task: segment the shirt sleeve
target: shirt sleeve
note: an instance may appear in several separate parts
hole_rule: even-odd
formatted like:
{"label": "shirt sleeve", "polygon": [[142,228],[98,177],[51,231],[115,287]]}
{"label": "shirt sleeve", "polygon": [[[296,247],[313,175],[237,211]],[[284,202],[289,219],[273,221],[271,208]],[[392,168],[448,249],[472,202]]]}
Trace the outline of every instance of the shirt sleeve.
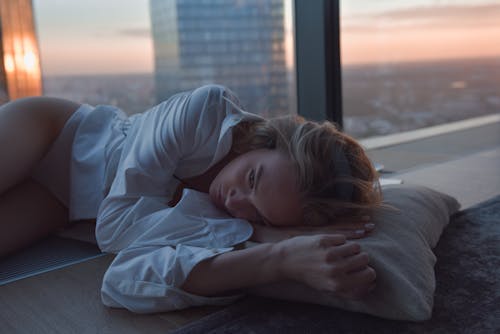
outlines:
{"label": "shirt sleeve", "polygon": [[103,301],[106,305],[126,308],[136,312],[149,312],[173,310],[195,305],[227,303],[237,298],[211,298],[192,295],[182,291],[180,287],[193,267],[201,260],[233,249],[229,247],[212,247],[222,246],[229,241],[236,242],[251,235],[251,226],[246,222],[239,220],[234,224],[232,236],[222,238],[224,242],[210,241],[218,238],[217,228],[199,216],[190,217],[188,211],[172,208],[167,205],[177,183],[173,177],[180,161],[199,158],[198,152],[204,152],[204,146],[218,141],[222,124],[227,114],[226,109],[229,105],[222,103],[225,87],[209,85],[187,93],[180,93],[138,117],[127,135],[118,167],[109,192],[99,208],[96,226],[96,238],[100,248],[105,252],[119,253],[106,272],[101,292]]}
{"label": "shirt sleeve", "polygon": [[194,306],[209,305],[225,305],[233,302],[242,296],[240,295],[221,297],[207,297],[190,294],[179,288],[187,275],[196,264],[201,261],[232,249],[209,249],[180,244],[175,247],[154,247],[128,248],[119,253],[105,274],[101,291],[101,298],[104,304],[111,307],[125,308],[133,312],[140,313],[165,312],[182,309]]}
{"label": "shirt sleeve", "polygon": [[158,216],[148,216],[152,213],[172,209],[166,204],[170,201],[178,183],[173,177],[180,162],[192,160],[194,165],[203,158],[202,154],[212,155],[218,140],[221,127],[225,117],[225,106],[221,101],[226,90],[223,86],[208,85],[190,92],[176,95],[138,117],[127,135],[118,167],[109,192],[99,207],[96,229],[96,237],[100,248],[104,251],[115,253],[127,247],[158,220]]}

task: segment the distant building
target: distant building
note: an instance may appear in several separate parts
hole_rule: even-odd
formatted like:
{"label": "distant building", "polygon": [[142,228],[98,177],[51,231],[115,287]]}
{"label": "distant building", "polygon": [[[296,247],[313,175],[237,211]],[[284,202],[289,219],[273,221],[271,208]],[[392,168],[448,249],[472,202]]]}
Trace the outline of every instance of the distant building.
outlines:
{"label": "distant building", "polygon": [[156,98],[160,101],[179,91],[186,90],[208,83],[224,84],[236,92],[244,106],[251,112],[272,115],[289,113],[289,79],[287,75],[284,40],[284,7],[283,0],[150,0],[150,8],[155,59]]}
{"label": "distant building", "polygon": [[31,0],[2,0],[0,3],[0,53],[1,57],[0,64],[0,104],[9,99],[14,99],[26,96],[42,94],[42,86],[38,47],[36,37],[34,25],[32,4]]}

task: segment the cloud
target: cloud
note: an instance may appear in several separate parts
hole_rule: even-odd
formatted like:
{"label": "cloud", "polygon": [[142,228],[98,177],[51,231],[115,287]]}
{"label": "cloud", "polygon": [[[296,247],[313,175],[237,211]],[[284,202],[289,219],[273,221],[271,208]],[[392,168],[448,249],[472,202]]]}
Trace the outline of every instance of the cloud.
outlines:
{"label": "cloud", "polygon": [[483,4],[479,5],[447,5],[425,6],[411,7],[386,11],[377,13],[354,15],[342,17],[342,26],[343,32],[361,33],[370,32],[374,29],[436,29],[445,28],[450,29],[461,28],[484,28],[488,27],[495,28],[500,28],[500,4]]}
{"label": "cloud", "polygon": [[415,17],[419,18],[442,19],[452,19],[454,20],[464,18],[473,18],[476,20],[488,17],[492,18],[494,17],[498,18],[500,14],[500,4],[484,4],[480,5],[442,5],[430,6],[416,7],[387,11],[373,16],[385,19],[414,19]]}
{"label": "cloud", "polygon": [[124,37],[148,38],[152,37],[151,36],[151,33],[149,28],[128,28],[126,29],[121,29],[116,32],[117,35]]}

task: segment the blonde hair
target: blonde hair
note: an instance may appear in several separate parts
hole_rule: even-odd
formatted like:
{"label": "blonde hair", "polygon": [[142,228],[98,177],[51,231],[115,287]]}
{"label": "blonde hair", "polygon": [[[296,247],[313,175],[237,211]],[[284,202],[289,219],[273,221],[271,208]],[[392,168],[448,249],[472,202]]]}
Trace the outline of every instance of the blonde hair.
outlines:
{"label": "blonde hair", "polygon": [[240,123],[233,128],[233,152],[240,154],[256,149],[266,148],[279,150],[287,155],[296,166],[297,184],[303,197],[303,211],[305,223],[312,225],[321,225],[334,223],[339,217],[350,218],[365,214],[366,211],[380,206],[382,198],[377,174],[364,150],[356,140],[338,130],[334,124],[326,121],[321,123],[306,120],[299,116],[287,116],[261,121]]}

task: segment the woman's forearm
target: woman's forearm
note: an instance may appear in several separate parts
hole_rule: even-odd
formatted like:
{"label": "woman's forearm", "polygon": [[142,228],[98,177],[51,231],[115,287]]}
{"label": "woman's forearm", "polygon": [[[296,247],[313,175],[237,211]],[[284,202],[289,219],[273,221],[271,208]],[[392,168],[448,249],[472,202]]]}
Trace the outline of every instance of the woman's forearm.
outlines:
{"label": "woman's forearm", "polygon": [[273,227],[256,224],[252,224],[254,232],[250,240],[257,242],[277,242],[299,236],[303,236],[323,234],[342,234],[348,239],[358,239],[367,236],[376,226],[367,219],[363,219],[358,222],[340,223],[323,226],[306,226],[308,225],[295,226]]}
{"label": "woman's forearm", "polygon": [[192,270],[181,288],[190,293],[205,296],[211,296],[222,295],[255,286],[285,280],[297,281],[316,289],[335,293],[339,296],[348,298],[359,296],[373,289],[376,275],[373,269],[368,265],[369,261],[367,254],[361,252],[359,244],[347,242],[343,235],[315,235],[295,237],[280,242],[261,244],[251,248],[224,253],[198,263]]}
{"label": "woman's forearm", "polygon": [[221,254],[217,256],[203,261],[197,264],[192,270],[181,288],[190,293],[198,295],[209,296],[219,295],[262,284],[270,283],[282,279],[279,269],[277,249],[274,244],[268,243],[264,243],[248,249],[239,250]]}

